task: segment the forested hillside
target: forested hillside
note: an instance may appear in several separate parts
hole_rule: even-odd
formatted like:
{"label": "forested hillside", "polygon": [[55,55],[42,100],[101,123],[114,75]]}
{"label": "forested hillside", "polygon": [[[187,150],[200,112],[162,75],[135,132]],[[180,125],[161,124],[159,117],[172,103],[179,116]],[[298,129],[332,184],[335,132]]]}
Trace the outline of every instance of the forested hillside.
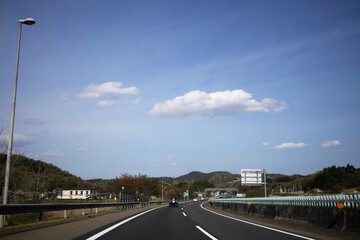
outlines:
{"label": "forested hillside", "polygon": [[[239,174],[234,174],[224,171],[220,171],[208,173],[204,173],[196,171],[176,178],[162,177],[164,178],[154,178],[143,175],[131,175],[119,173],[119,176],[114,179],[96,179],[84,180],[67,172],[52,164],[47,163],[40,160],[36,160],[20,155],[12,155],[10,178],[10,183],[9,187],[10,193],[24,196],[24,198],[31,198],[37,195],[41,192],[49,192],[66,188],[89,188],[96,189],[101,192],[114,192],[119,193],[124,186],[124,192],[130,194],[137,194],[144,197],[144,199],[154,195],[161,197],[161,185],[164,185],[164,197],[177,196],[181,199],[183,192],[189,189],[191,197],[196,196],[197,191],[202,191],[206,188],[213,187],[235,187],[239,189],[239,192],[246,193],[248,197],[256,197],[263,196],[263,187],[247,187],[241,186]],[[306,193],[311,193],[315,189],[319,189],[323,192],[328,193],[339,193],[345,191],[360,191],[360,170],[351,165],[344,167],[338,167],[334,166],[326,168],[316,173],[305,176],[295,174],[290,176],[279,174],[267,174],[267,192],[275,194],[279,193],[279,189],[291,189],[302,190]],[[0,186],[4,185],[6,158],[6,154],[0,154]]]}
{"label": "forested hillside", "polygon": [[339,167],[333,166],[325,168],[321,171],[317,172],[316,174],[310,175],[304,179],[304,187],[306,191],[311,189],[318,188],[324,191],[329,192],[339,192],[349,188],[360,188],[360,169],[357,169],[353,166],[348,164],[346,167]]}
{"label": "forested hillside", "polygon": [[[31,159],[21,155],[12,155],[11,164],[9,191],[21,191],[25,193],[48,191],[51,191],[55,189],[69,188],[84,187],[94,187],[95,185],[89,182],[83,180],[79,177],[73,175],[66,171],[62,170],[55,165],[43,162],[43,161]],[[1,170],[0,183],[2,187],[4,185],[6,158],[6,154],[0,154],[0,168]]]}

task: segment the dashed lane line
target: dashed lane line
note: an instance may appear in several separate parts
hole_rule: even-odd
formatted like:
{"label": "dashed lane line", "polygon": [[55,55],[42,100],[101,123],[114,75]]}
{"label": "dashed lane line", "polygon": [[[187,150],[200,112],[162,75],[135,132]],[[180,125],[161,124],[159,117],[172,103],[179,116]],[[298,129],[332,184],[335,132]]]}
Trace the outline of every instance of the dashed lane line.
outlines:
{"label": "dashed lane line", "polygon": [[216,238],[210,234],[200,227],[201,226],[196,225],[196,229],[197,228],[203,233],[211,239],[213,240],[217,240],[217,238]]}

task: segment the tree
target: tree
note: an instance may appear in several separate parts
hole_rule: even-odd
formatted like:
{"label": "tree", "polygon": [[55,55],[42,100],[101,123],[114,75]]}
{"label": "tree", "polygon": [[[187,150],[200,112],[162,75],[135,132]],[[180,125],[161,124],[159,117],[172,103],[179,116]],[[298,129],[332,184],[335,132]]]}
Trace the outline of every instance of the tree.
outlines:
{"label": "tree", "polygon": [[172,197],[177,197],[175,198],[181,199],[182,197],[182,191],[180,189],[175,186],[167,186],[166,188],[165,186],[164,193],[164,199],[168,198],[168,199]]}
{"label": "tree", "polygon": [[30,165],[30,170],[34,179],[34,190],[37,191],[42,190],[42,191],[46,189],[47,183],[48,183],[46,175],[46,168],[44,164],[40,161],[36,161],[36,162]]}
{"label": "tree", "polygon": [[[161,186],[158,179],[152,178],[150,178],[145,175],[135,175],[123,174],[119,177],[118,177],[114,180],[113,191],[119,193],[121,192],[134,195],[138,194],[142,196],[146,199],[148,199],[153,195],[158,196],[161,192]],[[122,187],[124,187],[124,191],[123,192]]]}
{"label": "tree", "polygon": [[215,185],[207,180],[196,180],[192,185],[195,190],[199,190],[204,191],[205,188],[211,188],[215,187]]}
{"label": "tree", "polygon": [[317,172],[313,177],[309,178],[304,184],[307,190],[318,188],[327,192],[336,192],[336,193],[340,192],[345,188],[351,188],[356,187],[360,185],[360,169],[356,169],[351,165],[348,164],[346,167],[340,167],[332,166],[328,168],[325,168],[321,171]]}

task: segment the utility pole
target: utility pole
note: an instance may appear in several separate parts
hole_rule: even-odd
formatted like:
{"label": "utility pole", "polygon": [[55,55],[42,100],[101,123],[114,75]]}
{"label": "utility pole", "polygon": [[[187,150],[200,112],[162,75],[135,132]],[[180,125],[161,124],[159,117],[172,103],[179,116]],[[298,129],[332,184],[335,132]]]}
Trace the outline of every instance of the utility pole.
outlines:
{"label": "utility pole", "polygon": [[164,202],[163,193],[164,192],[163,185],[163,176],[162,179],[162,202]]}
{"label": "utility pole", "polygon": [[267,190],[266,187],[267,189],[266,175],[266,171],[267,170],[263,169],[264,177],[264,197],[267,197]]}

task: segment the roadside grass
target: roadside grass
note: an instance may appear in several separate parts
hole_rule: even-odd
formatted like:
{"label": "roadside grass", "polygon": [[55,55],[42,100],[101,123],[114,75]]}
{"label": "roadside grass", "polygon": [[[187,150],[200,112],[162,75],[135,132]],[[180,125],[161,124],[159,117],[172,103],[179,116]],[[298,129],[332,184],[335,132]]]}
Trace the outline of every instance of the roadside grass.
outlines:
{"label": "roadside grass", "polygon": [[12,201],[8,204],[58,204],[77,203],[114,203],[119,202],[119,200],[111,199],[95,199],[91,200],[75,199],[64,200],[58,199],[42,199],[41,202],[38,200],[30,200],[24,201],[20,203],[15,201]]}
{"label": "roadside grass", "polygon": [[27,228],[37,228],[43,225],[51,224],[52,223],[70,221],[74,219],[78,219],[86,217],[90,217],[118,211],[125,211],[120,208],[110,207],[106,208],[98,208],[97,214],[93,208],[92,212],[91,209],[85,209],[84,216],[82,213],[82,209],[72,210],[67,210],[67,218],[64,218],[64,211],[51,211],[43,213],[43,220],[39,222],[39,213],[29,213],[13,214],[7,215],[7,226],[0,228],[0,233],[6,232],[10,232],[18,229]]}
{"label": "roadside grass", "polygon": [[91,209],[84,209],[84,216],[83,214],[83,209],[67,210],[67,218],[64,218],[64,210],[59,211],[55,211],[43,212],[43,220],[39,222],[39,213],[29,213],[13,214],[7,215],[7,226],[0,228],[0,233],[3,233],[15,231],[19,229],[27,229],[25,228],[35,229],[45,225],[53,224],[63,222],[72,221],[76,219],[86,218],[93,217],[116,212],[125,211],[132,208],[112,207],[106,207],[102,208],[98,208],[97,214],[95,208]]}

